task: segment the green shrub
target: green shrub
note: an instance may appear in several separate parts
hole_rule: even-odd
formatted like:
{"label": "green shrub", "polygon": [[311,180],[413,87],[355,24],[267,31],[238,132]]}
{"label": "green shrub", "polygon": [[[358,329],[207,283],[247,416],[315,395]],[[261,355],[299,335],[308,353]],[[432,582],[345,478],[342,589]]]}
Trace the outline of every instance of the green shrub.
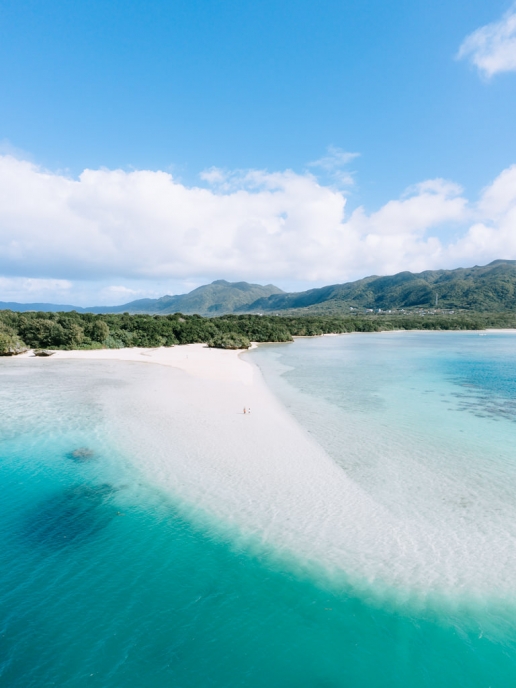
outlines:
{"label": "green shrub", "polygon": [[27,347],[17,335],[8,331],[7,329],[0,329],[0,356],[7,356],[16,355],[25,351],[27,351]]}
{"label": "green shrub", "polygon": [[106,341],[110,334],[110,330],[108,325],[102,320],[97,319],[89,325],[85,331],[86,335],[94,342],[102,343]]}
{"label": "green shrub", "polygon": [[218,334],[208,341],[208,346],[212,348],[231,349],[247,349],[250,347],[251,343],[246,336],[235,332],[228,333]]}

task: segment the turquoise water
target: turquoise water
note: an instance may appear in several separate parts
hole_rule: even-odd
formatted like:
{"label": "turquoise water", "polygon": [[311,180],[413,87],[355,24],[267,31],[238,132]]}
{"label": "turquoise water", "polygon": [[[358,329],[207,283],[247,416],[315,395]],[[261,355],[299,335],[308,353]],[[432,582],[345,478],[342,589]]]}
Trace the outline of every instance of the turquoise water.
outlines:
{"label": "turquoise water", "polygon": [[[516,682],[516,577],[513,517],[516,510],[516,462],[513,449],[516,415],[516,338],[507,334],[403,333],[298,340],[294,345],[267,346],[248,354],[289,409],[353,480],[397,519],[413,523],[421,544],[405,557],[397,579],[402,591],[385,586],[359,586],[351,575],[346,583],[311,575],[287,559],[275,558],[226,535],[217,527],[191,519],[173,497],[147,482],[121,448],[97,398],[104,388],[124,393],[126,380],[113,364],[0,359],[0,686],[72,686],[133,687],[278,686],[364,687],[397,686],[510,686]],[[364,557],[363,571],[372,574],[377,561]],[[92,456],[72,456],[81,446],[90,448]]]}

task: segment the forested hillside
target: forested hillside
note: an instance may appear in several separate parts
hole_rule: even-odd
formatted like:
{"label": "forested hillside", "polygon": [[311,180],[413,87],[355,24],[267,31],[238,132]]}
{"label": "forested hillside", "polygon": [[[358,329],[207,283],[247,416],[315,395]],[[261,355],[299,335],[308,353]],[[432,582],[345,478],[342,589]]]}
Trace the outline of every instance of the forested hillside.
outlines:
{"label": "forested hillside", "polygon": [[298,293],[287,293],[260,299],[247,308],[247,312],[274,312],[300,310],[309,313],[343,313],[351,308],[366,309],[403,309],[420,307],[427,308],[437,305],[442,308],[453,309],[465,309],[478,312],[516,310],[516,261],[498,260],[486,266],[449,270],[427,271],[417,274],[406,272],[384,277],[373,276],[349,283],[333,285]]}

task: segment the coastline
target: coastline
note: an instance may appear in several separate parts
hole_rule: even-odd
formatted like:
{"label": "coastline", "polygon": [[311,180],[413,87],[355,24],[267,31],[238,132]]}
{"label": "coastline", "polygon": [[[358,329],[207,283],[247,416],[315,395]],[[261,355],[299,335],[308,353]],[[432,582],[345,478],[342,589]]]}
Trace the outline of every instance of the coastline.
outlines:
{"label": "coastline", "polygon": [[[56,350],[51,357],[54,360],[70,359],[84,361],[95,360],[129,362],[150,363],[179,369],[194,377],[222,381],[237,380],[245,384],[251,384],[252,380],[251,367],[246,367],[239,357],[243,350],[225,350],[208,347],[204,344],[188,344],[171,347],[149,348],[142,348],[138,347],[113,349],[73,350]],[[17,355],[16,359],[33,358],[33,350]]]}

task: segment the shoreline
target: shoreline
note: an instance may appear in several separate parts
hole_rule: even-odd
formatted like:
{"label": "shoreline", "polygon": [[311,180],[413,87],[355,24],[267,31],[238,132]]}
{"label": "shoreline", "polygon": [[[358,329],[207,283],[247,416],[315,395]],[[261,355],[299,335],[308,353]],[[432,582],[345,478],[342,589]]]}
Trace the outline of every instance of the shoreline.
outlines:
{"label": "shoreline", "polygon": [[[131,348],[109,349],[74,350],[55,350],[50,359],[55,360],[73,360],[86,361],[95,360],[129,362],[160,365],[175,368],[183,371],[196,378],[224,381],[235,380],[250,385],[252,381],[252,372],[240,358],[240,354],[247,350],[226,350],[210,348],[205,344],[197,344],[177,345],[170,347],[148,348],[135,347]],[[38,358],[34,356],[33,349],[13,357],[17,359]]]}
{"label": "shoreline", "polygon": [[[252,342],[249,349],[223,349],[208,347],[207,343],[178,344],[168,347],[126,347],[114,349],[103,348],[95,349],[74,349],[68,350],[50,349],[52,359],[102,360],[151,363],[178,368],[196,377],[207,376],[211,379],[224,380],[226,376],[249,379],[249,372],[244,373],[242,366],[237,372],[235,358],[260,346],[269,345],[292,344],[298,339],[312,339],[353,335],[362,335],[412,333],[462,333],[489,334],[516,333],[516,328],[486,328],[481,330],[445,330],[423,329],[398,329],[363,332],[358,331],[309,335],[293,335],[292,341],[282,342]],[[4,358],[22,359],[35,358],[33,348],[22,353]],[[211,352],[209,361],[207,352],[201,355],[201,351]],[[216,371],[214,365],[219,366],[222,370]]]}

